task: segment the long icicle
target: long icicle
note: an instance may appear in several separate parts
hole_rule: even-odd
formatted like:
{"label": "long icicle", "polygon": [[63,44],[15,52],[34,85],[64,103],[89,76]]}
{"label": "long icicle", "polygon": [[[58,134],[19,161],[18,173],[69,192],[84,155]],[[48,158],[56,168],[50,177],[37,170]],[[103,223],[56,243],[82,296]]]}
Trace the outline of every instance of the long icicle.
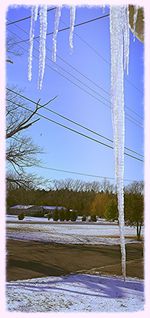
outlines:
{"label": "long icicle", "polygon": [[55,15],[54,27],[53,38],[52,56],[53,63],[54,62],[56,62],[57,46],[57,36],[59,25],[59,23],[61,15],[61,6],[60,6],[56,8]]}
{"label": "long icicle", "polygon": [[113,130],[114,138],[115,160],[115,169],[117,192],[118,204],[119,220],[120,240],[122,260],[122,273],[125,280],[126,274],[126,253],[124,231],[124,182],[123,184],[124,176],[124,124],[124,65],[128,66],[128,62],[129,50],[127,46],[129,45],[129,34],[127,34],[129,28],[128,21],[128,14],[127,7],[123,6],[114,6],[110,8],[110,23],[111,57],[111,94],[112,110]]}
{"label": "long icicle", "polygon": [[129,8],[128,6],[124,9],[126,10],[125,14],[124,23],[124,71],[125,69],[128,75],[129,67],[129,53],[130,41],[129,24]]}
{"label": "long icicle", "polygon": [[47,25],[47,5],[42,5],[40,8],[39,16],[40,18],[40,34],[39,51],[39,69],[38,84],[38,88],[41,89],[42,87],[43,80],[45,67],[46,51],[46,43]]}
{"label": "long icicle", "polygon": [[70,27],[69,40],[70,48],[73,49],[73,40],[74,26],[75,22],[76,10],[76,6],[71,6],[70,9]]}
{"label": "long icicle", "polygon": [[30,33],[29,42],[30,46],[29,49],[28,66],[28,80],[31,81],[32,79],[32,67],[33,51],[33,43],[34,37],[35,21],[37,20],[38,12],[38,6],[32,6],[31,11],[31,16]]}

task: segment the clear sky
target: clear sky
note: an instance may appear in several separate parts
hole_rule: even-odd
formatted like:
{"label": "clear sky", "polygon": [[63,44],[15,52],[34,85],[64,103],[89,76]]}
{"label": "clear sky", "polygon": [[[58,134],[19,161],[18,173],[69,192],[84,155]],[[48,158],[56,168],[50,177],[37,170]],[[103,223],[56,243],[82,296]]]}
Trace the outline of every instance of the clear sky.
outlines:
{"label": "clear sky", "polygon": [[[23,89],[26,96],[36,101],[41,97],[41,103],[45,103],[56,95],[59,96],[49,106],[49,108],[107,137],[112,139],[112,127],[110,103],[110,47],[109,16],[102,19],[76,27],[74,34],[74,48],[72,54],[70,53],[69,42],[69,30],[58,33],[57,42],[57,59],[56,64],[51,61],[52,35],[47,36],[47,40],[46,65],[42,90],[40,92],[37,87],[38,73],[38,42],[34,41],[33,78],[31,82],[28,81],[27,73],[29,42],[24,42],[16,46],[24,53],[20,56],[13,57],[13,64],[7,63],[7,84],[10,87],[17,85],[19,89]],[[113,178],[114,176],[114,155],[113,150],[65,129],[46,120],[42,119],[28,130],[28,135],[32,136],[34,142],[44,149],[45,154],[40,156],[43,166],[51,168],[73,171]],[[143,148],[144,144],[143,135],[143,128],[144,98],[143,93],[144,45],[138,39],[134,41],[132,33],[130,31],[130,52],[129,75],[125,75],[125,112],[126,116],[125,127],[125,146],[143,155]],[[100,7],[77,7],[76,18],[75,24],[77,24],[109,13],[109,7],[105,7],[105,11]],[[143,180],[143,163],[125,155],[125,179],[136,180]],[[14,24],[7,26],[7,35],[11,37],[17,42],[21,40],[29,38],[30,23],[30,19]],[[82,176],[74,175],[38,168],[29,168],[27,172],[35,172],[44,177],[51,179],[76,178],[86,180],[99,180],[93,178]],[[7,14],[7,22],[13,21],[31,15],[31,7],[10,7]],[[111,144],[103,139],[88,132],[45,110],[39,111],[46,116],[81,132],[108,144]],[[69,9],[63,6],[60,24],[60,29],[69,26]],[[48,32],[52,32],[54,27],[54,11],[48,12]],[[39,20],[36,25],[35,35],[39,35]],[[81,75],[82,74],[90,79],[91,81]]]}

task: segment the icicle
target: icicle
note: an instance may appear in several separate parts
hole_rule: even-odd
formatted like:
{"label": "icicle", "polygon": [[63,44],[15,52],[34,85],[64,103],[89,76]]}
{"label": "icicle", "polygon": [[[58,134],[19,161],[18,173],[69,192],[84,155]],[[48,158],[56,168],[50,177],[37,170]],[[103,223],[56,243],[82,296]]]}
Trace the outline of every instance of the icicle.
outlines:
{"label": "icicle", "polygon": [[115,6],[110,8],[110,26],[111,48],[111,96],[112,108],[113,130],[114,138],[115,160],[115,168],[116,182],[118,202],[119,219],[120,239],[121,250],[122,260],[122,273],[125,280],[126,274],[126,254],[124,232],[124,186],[123,182],[124,176],[124,61],[126,66],[127,66],[129,51],[127,45],[129,45],[128,34],[127,36],[129,26],[128,21],[128,12],[126,6]]}
{"label": "icicle", "polygon": [[133,40],[135,41],[136,30],[136,26],[138,14],[138,6],[134,6],[134,10],[133,23],[133,32],[134,36]]}
{"label": "icicle", "polygon": [[106,5],[102,5],[102,13],[104,14],[105,13],[105,9]]}
{"label": "icicle", "polygon": [[31,10],[31,18],[30,33],[30,37],[29,41],[30,45],[29,51],[28,66],[28,80],[31,81],[32,77],[32,64],[33,48],[34,33],[35,23],[36,19],[37,21],[38,11],[38,6],[33,6]]}
{"label": "icicle", "polygon": [[34,21],[37,21],[38,13],[38,5],[36,5],[35,8],[35,12]]}
{"label": "icicle", "polygon": [[39,17],[40,19],[40,35],[39,52],[39,68],[38,85],[39,89],[43,88],[42,87],[43,80],[45,67],[46,51],[46,43],[47,25],[47,7],[48,6],[44,5],[40,7]]}
{"label": "icicle", "polygon": [[74,26],[75,22],[76,8],[75,6],[71,6],[70,9],[70,29],[69,40],[70,48],[73,49],[73,38]]}
{"label": "icicle", "polygon": [[57,36],[59,25],[60,18],[61,14],[61,8],[60,6],[56,8],[55,15],[54,27],[53,38],[52,56],[53,63],[54,62],[56,62],[57,45]]}
{"label": "icicle", "polygon": [[124,70],[126,69],[128,75],[129,61],[129,52],[130,40],[129,25],[129,6],[127,6],[125,10],[126,10],[124,22]]}

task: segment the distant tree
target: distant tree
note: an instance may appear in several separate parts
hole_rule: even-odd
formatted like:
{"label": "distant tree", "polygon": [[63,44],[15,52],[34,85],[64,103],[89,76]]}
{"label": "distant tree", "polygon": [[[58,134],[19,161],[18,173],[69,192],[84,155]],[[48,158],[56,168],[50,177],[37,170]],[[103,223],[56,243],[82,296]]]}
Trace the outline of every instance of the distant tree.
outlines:
{"label": "distant tree", "polygon": [[74,211],[72,211],[71,214],[71,221],[76,221],[77,217],[77,213]]}
{"label": "distant tree", "polygon": [[68,221],[71,219],[71,212],[68,208],[65,212],[65,220]]}
{"label": "distant tree", "polygon": [[85,222],[86,220],[86,216],[84,214],[82,217],[82,222]]}
{"label": "distant tree", "polygon": [[51,212],[50,211],[47,215],[49,221],[53,216]]}
{"label": "distant tree", "polygon": [[127,223],[131,225],[136,225],[137,231],[137,239],[140,240],[141,236],[141,230],[144,220],[144,199],[143,195],[144,190],[144,186],[143,182],[134,182],[125,188],[125,218]]}
{"label": "distant tree", "polygon": [[91,215],[90,220],[90,222],[97,222],[97,218],[96,215]]}
{"label": "distant tree", "polygon": [[113,195],[107,192],[106,193],[102,192],[101,192],[97,194],[96,194],[93,201],[92,200],[91,207],[91,214],[96,215],[98,215],[100,217],[104,217],[105,212],[106,208],[106,207],[108,203],[112,198]]}
{"label": "distant tree", "polygon": [[108,181],[106,177],[101,183],[101,191],[105,193],[111,193],[109,194],[114,193],[115,189],[113,184],[111,184],[109,180]]}
{"label": "distant tree", "polygon": [[105,210],[105,214],[104,215],[107,220],[109,220],[113,221],[118,219],[118,215],[117,200],[114,198],[108,202]]}
{"label": "distant tree", "polygon": [[53,219],[54,221],[58,221],[59,217],[59,213],[57,209],[56,209],[53,214]]}
{"label": "distant tree", "polygon": [[60,221],[64,221],[65,219],[65,213],[64,209],[62,209],[59,211],[59,215]]}
{"label": "distant tree", "polygon": [[25,218],[25,214],[23,212],[18,215],[18,220],[23,220]]}

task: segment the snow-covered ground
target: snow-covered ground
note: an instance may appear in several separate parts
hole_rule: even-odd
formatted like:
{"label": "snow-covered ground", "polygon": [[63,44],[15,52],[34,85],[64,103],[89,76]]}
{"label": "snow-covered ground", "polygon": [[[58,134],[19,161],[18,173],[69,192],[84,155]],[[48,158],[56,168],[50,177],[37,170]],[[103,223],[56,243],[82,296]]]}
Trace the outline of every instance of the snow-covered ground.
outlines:
{"label": "snow-covered ground", "polygon": [[[52,218],[49,221],[47,217],[39,217],[25,216],[25,218],[21,221],[18,220],[18,215],[6,215],[6,221],[9,222],[13,222],[17,223],[21,222],[24,223],[29,222],[33,223],[37,222],[46,223],[53,223],[53,222],[55,223]],[[105,219],[101,218],[97,218],[97,223],[104,224],[117,224],[117,221],[108,221]],[[86,222],[82,222],[82,216],[78,216],[76,222],[77,223],[83,223],[81,224],[89,223],[88,219],[88,217]],[[69,222],[64,221],[63,223],[72,223],[72,221],[67,221]],[[60,220],[58,220],[57,223],[60,223]]]}
{"label": "snow-covered ground", "polygon": [[[71,223],[65,224],[53,223],[45,224],[21,223],[11,223],[7,222],[7,238],[22,240],[32,240],[44,242],[51,242],[69,244],[120,244],[119,233],[119,229],[118,225],[92,224],[87,223],[85,224],[75,224]],[[126,239],[126,243],[131,243],[136,242],[136,228],[134,227],[125,226],[125,236],[132,236]]]}
{"label": "snow-covered ground", "polygon": [[67,311],[110,312],[120,312],[124,311],[126,312],[143,310],[144,304],[144,285],[142,280],[128,278],[125,283],[122,278],[118,277],[104,276],[82,274],[71,275],[55,277],[37,278],[25,280],[12,281],[7,283],[7,310],[12,311],[30,312]]}
{"label": "snow-covered ground", "polygon": [[[7,308],[9,311],[32,312],[44,312],[53,311],[58,312],[75,311],[79,312],[83,311],[90,312],[126,312],[143,310],[144,304],[144,292],[143,294],[144,285],[143,281],[136,278],[127,278],[125,283],[122,278],[118,277],[83,274],[82,273],[56,277],[52,276],[44,278],[36,278],[24,280],[13,281],[6,283],[7,293]],[[43,242],[50,242],[72,244],[119,244],[119,229],[118,225],[112,224],[105,224],[77,223],[75,224],[71,222],[66,224],[51,222],[42,223],[41,218],[34,218],[29,217],[28,223],[24,222],[18,222],[17,217],[11,216],[7,218],[7,237],[22,240],[31,240]],[[125,226],[125,235],[136,237],[136,228]],[[126,241],[131,243],[136,242],[135,238],[127,238]]]}

